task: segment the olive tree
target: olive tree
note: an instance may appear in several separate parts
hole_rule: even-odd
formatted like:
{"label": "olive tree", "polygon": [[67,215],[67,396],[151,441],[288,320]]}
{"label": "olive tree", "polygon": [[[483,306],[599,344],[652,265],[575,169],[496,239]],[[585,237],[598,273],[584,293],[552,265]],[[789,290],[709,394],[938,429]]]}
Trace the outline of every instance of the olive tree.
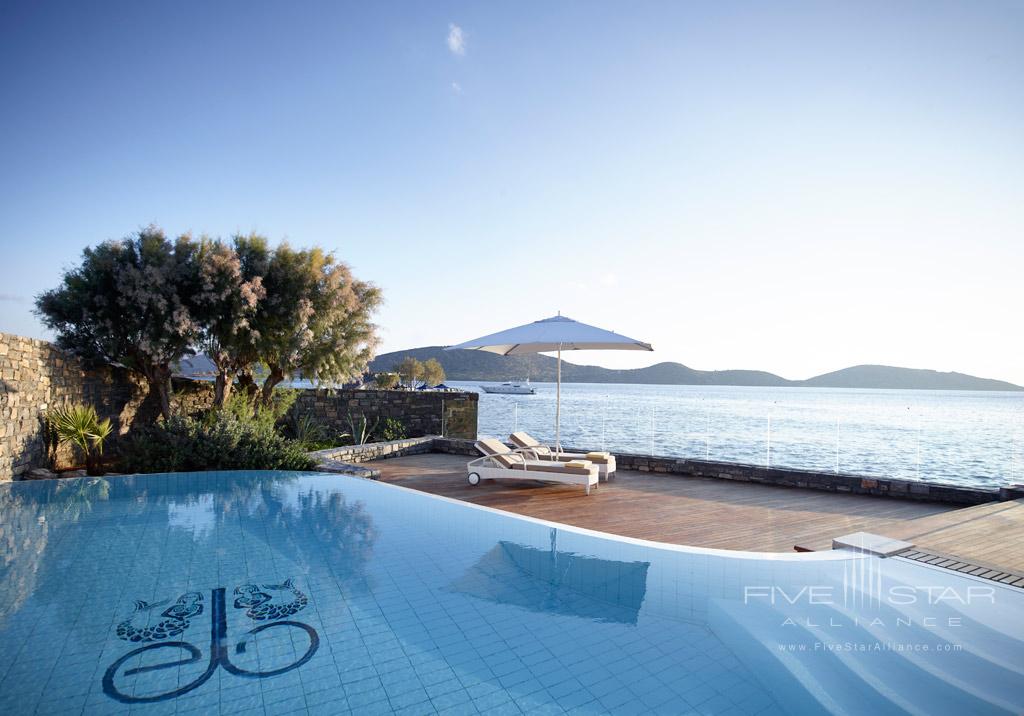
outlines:
{"label": "olive tree", "polygon": [[422,378],[426,385],[433,387],[443,383],[446,377],[443,367],[438,360],[434,358],[430,358],[423,363],[422,372]]}
{"label": "olive tree", "polygon": [[396,371],[402,379],[411,387],[415,387],[415,382],[421,378],[423,374],[423,365],[419,360],[412,356],[406,356],[397,366]]}
{"label": "olive tree", "polygon": [[56,342],[62,349],[79,356],[88,363],[119,364],[142,377],[158,398],[161,414],[170,417],[172,366],[192,351],[200,336],[200,329],[190,309],[190,298],[198,288],[195,256],[196,244],[188,235],[171,242],[158,227],[151,226],[120,240],[112,240],[84,250],[81,265],[64,272],[60,286],[36,297],[36,313],[45,325],[56,333]]}
{"label": "olive tree", "polygon": [[[318,383],[341,383],[362,375],[377,343],[376,328],[370,318],[382,302],[379,288],[353,277],[349,268],[321,249],[296,250],[284,243],[271,250],[265,237],[236,235],[231,243],[183,235],[173,242],[154,226],[119,241],[110,241],[84,251],[82,265],[65,273],[61,286],[38,296],[35,309],[45,324],[56,332],[58,345],[88,361],[120,364],[142,376],[159,398],[161,413],[169,418],[172,366],[197,349],[205,351],[217,368],[215,405],[223,405],[237,380],[254,401],[270,405],[275,385],[298,372]],[[267,369],[262,385],[255,384],[258,367]]]}
{"label": "olive tree", "polygon": [[375,374],[373,380],[377,389],[386,390],[394,389],[398,384],[400,379],[397,373],[390,372],[380,372]]}

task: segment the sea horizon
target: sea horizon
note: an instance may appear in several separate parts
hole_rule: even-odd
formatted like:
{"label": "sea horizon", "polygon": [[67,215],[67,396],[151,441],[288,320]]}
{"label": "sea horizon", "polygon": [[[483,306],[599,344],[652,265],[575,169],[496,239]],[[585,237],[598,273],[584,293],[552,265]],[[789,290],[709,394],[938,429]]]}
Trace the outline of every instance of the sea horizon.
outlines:
{"label": "sea horizon", "polygon": [[[1024,481],[1024,397],[1013,391],[984,391],[844,388],[562,383],[561,443],[575,447],[753,464],[988,488]],[[507,439],[514,429],[524,430],[547,442],[554,442],[555,383],[531,382],[537,395],[484,394],[478,386],[501,383],[488,381],[447,381],[445,385],[479,393],[479,434]]]}

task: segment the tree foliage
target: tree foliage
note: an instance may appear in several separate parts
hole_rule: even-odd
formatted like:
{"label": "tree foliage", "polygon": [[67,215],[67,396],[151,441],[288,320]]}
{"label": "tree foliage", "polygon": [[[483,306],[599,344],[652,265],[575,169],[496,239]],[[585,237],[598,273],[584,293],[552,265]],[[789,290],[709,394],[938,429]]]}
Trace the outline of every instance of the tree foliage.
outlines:
{"label": "tree foliage", "polygon": [[200,339],[200,328],[190,310],[191,299],[198,287],[196,264],[197,243],[185,235],[172,243],[160,229],[151,226],[121,240],[105,242],[94,248],[84,249],[81,265],[66,272],[59,287],[41,294],[36,301],[36,311],[45,325],[56,333],[58,346],[92,363],[115,363],[143,376],[158,396],[162,413],[167,417],[170,413],[171,377],[172,365],[188,354]]}
{"label": "tree foliage", "polygon": [[[57,335],[57,344],[89,361],[120,364],[144,377],[158,397],[164,418],[170,417],[171,374],[173,365],[198,349],[206,352],[217,368],[216,405],[224,405],[236,380],[254,401],[267,405],[273,401],[274,387],[297,372],[319,384],[345,383],[363,373],[377,344],[376,327],[370,320],[382,301],[378,287],[355,278],[348,267],[320,248],[296,250],[284,243],[272,248],[261,235],[237,236],[230,242],[184,235],[172,242],[157,227],[149,227],[129,237],[84,250],[82,264],[65,273],[60,286],[37,297],[36,312]],[[262,368],[264,372],[261,386],[256,382]]]}
{"label": "tree foliage", "polygon": [[412,356],[406,356],[397,366],[396,371],[404,382],[411,387],[415,387],[415,383],[423,377],[423,365],[419,360]]}
{"label": "tree foliage", "polygon": [[343,383],[360,376],[365,370],[377,344],[376,327],[370,319],[381,303],[381,291],[372,284],[355,279],[348,267],[320,249],[296,250],[284,242],[265,258],[256,258],[260,252],[259,243],[250,237],[245,250],[253,264],[265,261],[266,269],[262,279],[267,298],[258,304],[253,323],[256,334],[256,352],[268,371],[261,388],[262,400],[268,400],[275,385],[297,371],[317,384]]}
{"label": "tree foliage", "polygon": [[256,347],[259,334],[253,323],[259,302],[266,297],[262,276],[255,273],[251,264],[244,266],[234,247],[221,241],[204,238],[199,243],[197,258],[200,290],[194,298],[196,315],[201,328],[199,346],[216,366],[215,405],[222,405],[229,399],[235,376],[258,358]]}
{"label": "tree foliage", "polygon": [[422,379],[427,386],[433,387],[443,383],[446,377],[445,372],[440,362],[434,358],[430,358],[423,363],[422,372]]}
{"label": "tree foliage", "polygon": [[400,378],[398,374],[393,372],[379,372],[374,375],[374,383],[378,389],[387,390],[396,388],[398,386]]}

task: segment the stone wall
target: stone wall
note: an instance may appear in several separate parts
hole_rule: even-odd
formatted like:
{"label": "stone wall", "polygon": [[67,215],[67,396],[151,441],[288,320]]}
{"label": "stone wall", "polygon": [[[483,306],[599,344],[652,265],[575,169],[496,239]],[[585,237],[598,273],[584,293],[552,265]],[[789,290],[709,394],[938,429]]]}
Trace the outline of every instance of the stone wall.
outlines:
{"label": "stone wall", "polygon": [[[994,501],[1024,498],[1024,490],[1017,488],[975,488],[946,484],[927,483],[893,478],[872,478],[854,475],[780,468],[769,468],[747,464],[717,462],[615,452],[617,469],[678,476],[737,481],[845,493],[966,505],[981,504]],[[433,452],[478,456],[471,440],[447,439],[434,439]],[[565,447],[566,452],[588,452],[583,448]]]}
{"label": "stone wall", "polygon": [[[110,367],[86,370],[78,359],[67,355],[49,342],[0,333],[0,481],[9,480],[35,467],[50,467],[54,460],[58,469],[74,466],[74,455],[65,448],[51,455],[43,438],[41,418],[50,405],[68,402],[94,405],[102,418],[110,418],[115,426],[115,435],[108,443],[107,451],[116,455],[117,436],[126,434],[133,423],[149,423],[160,414],[156,398],[148,396],[147,386],[134,380],[126,370]],[[331,395],[322,391],[304,390],[292,410],[300,414],[307,413],[336,432],[349,432],[348,416],[366,415],[371,424],[378,419],[392,417],[403,421],[408,436],[441,435],[471,439],[476,437],[478,395],[474,393],[434,393],[422,391],[339,391]],[[212,400],[212,384],[175,378],[173,404],[179,412],[190,414],[208,407]]]}
{"label": "stone wall", "polygon": [[395,390],[341,390],[330,393],[309,390],[302,392],[293,409],[300,414],[310,414],[322,425],[336,433],[352,433],[350,418],[366,417],[370,426],[389,417],[401,420],[408,438],[428,435],[443,435],[455,438],[475,439],[477,434],[478,395],[474,393]]}
{"label": "stone wall", "polygon": [[384,459],[408,455],[429,453],[434,451],[434,436],[424,436],[390,441],[336,447],[307,453],[319,462],[330,461],[349,463],[360,463],[380,459]]}
{"label": "stone wall", "polygon": [[[110,418],[116,431],[104,449],[116,454],[118,436],[125,435],[135,421],[151,421],[159,415],[159,402],[148,395],[148,388],[123,369],[111,367],[85,369],[77,358],[66,355],[49,342],[0,333],[0,481],[8,480],[34,467],[49,467],[52,463],[59,469],[75,466],[75,458],[68,446],[55,451],[46,445],[42,429],[42,416],[50,406],[67,402],[88,404],[95,407],[101,418]],[[208,384],[175,379],[173,405],[182,412],[191,413],[209,405],[212,399],[212,387]]]}
{"label": "stone wall", "polygon": [[[135,384],[124,370],[113,368],[86,371],[77,360],[66,355],[47,342],[0,333],[0,480],[7,480],[33,467],[48,464],[48,449],[43,438],[41,416],[52,404],[70,401],[95,405],[100,416],[112,419],[117,433],[125,431],[144,401],[145,391]],[[58,466],[69,463],[70,453],[62,449],[55,456]]]}
{"label": "stone wall", "polygon": [[351,474],[370,479],[379,479],[380,470],[361,464],[369,461],[403,456],[408,455],[429,453],[434,451],[435,437],[426,436],[391,441],[345,446],[310,452],[309,456],[316,459],[319,471],[337,472],[347,474]]}
{"label": "stone wall", "polygon": [[[836,492],[968,505],[980,504],[1000,499],[1000,491],[996,489],[973,488],[954,485],[929,483],[895,478],[873,478],[848,474],[781,468],[769,468],[753,465],[623,453],[615,453],[618,469],[757,483]],[[566,448],[566,452],[575,452],[576,448]]]}

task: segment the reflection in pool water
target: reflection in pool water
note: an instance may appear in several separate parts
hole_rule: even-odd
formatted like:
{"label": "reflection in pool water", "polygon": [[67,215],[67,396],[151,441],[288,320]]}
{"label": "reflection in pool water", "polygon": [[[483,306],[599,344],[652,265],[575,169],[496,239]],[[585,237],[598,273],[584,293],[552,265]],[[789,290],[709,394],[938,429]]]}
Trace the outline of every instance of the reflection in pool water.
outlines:
{"label": "reflection in pool water", "polygon": [[451,589],[485,599],[504,606],[515,605],[536,612],[558,613],[579,618],[635,624],[646,593],[648,562],[625,562],[594,558],[556,549],[558,528],[551,527],[551,547],[545,550],[502,540],[484,555],[464,576],[453,583]]}
{"label": "reflection in pool water", "polygon": [[[957,589],[967,580],[911,563],[838,554],[769,556],[660,547],[530,520],[356,478],[315,474],[235,472],[16,483],[0,490],[0,713],[103,713],[156,709],[210,713],[530,712],[538,710],[590,712],[808,713],[869,707],[875,712],[1011,712],[1024,706],[1021,672],[1024,617],[1019,593],[1000,587],[987,605],[771,602],[764,594],[807,595],[806,588],[850,587],[849,576],[869,565],[882,585],[942,584]],[[861,655],[814,650],[814,642],[868,640],[960,645],[952,653]],[[882,608],[882,624],[852,622]],[[892,625],[899,617],[913,618],[916,628],[901,631]],[[943,620],[941,629],[921,626],[930,616]],[[845,627],[830,631],[830,620],[843,616]]]}

